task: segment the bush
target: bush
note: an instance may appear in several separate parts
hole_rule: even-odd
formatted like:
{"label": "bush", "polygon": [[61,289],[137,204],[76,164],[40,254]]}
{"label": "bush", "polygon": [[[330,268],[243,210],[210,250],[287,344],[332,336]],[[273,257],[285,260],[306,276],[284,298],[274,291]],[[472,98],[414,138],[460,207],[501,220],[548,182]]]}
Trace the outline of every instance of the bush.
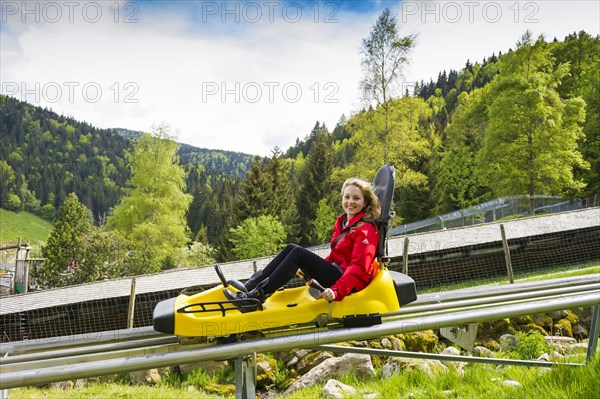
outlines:
{"label": "bush", "polygon": [[503,352],[507,358],[530,360],[539,358],[542,354],[547,352],[550,349],[543,335],[536,330],[531,330],[527,332],[518,332],[516,335],[515,345],[505,345]]}

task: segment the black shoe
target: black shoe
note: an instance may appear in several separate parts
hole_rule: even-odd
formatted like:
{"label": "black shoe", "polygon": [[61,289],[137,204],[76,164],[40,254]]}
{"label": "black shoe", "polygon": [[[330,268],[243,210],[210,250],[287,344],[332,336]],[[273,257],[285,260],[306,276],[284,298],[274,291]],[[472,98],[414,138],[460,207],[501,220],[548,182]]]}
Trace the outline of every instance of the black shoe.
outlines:
{"label": "black shoe", "polygon": [[242,313],[258,310],[262,310],[262,303],[271,295],[264,292],[263,288],[268,282],[268,278],[259,283],[256,288],[247,293],[240,291],[234,294],[231,290],[227,289],[223,291],[225,295],[233,304],[239,308]]}

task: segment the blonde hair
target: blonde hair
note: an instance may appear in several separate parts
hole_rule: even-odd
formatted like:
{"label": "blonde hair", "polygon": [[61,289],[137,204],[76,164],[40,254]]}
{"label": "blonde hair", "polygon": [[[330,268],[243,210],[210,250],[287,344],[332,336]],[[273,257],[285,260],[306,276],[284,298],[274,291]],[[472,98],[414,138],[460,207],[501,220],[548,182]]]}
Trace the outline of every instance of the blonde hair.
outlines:
{"label": "blonde hair", "polygon": [[370,183],[358,178],[353,177],[346,180],[343,185],[341,190],[342,196],[345,189],[350,185],[356,186],[360,189],[365,201],[365,205],[363,209],[365,213],[364,219],[375,219],[380,217],[381,211],[381,206],[379,200],[374,191]]}

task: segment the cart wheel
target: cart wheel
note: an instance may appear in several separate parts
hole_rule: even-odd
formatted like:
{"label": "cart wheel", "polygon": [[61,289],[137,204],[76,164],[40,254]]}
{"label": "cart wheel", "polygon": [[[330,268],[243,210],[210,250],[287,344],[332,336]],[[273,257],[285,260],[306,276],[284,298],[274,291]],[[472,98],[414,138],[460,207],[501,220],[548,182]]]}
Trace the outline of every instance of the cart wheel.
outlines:
{"label": "cart wheel", "polygon": [[232,334],[230,335],[216,338],[216,340],[219,345],[224,344],[226,344],[238,342],[237,334]]}

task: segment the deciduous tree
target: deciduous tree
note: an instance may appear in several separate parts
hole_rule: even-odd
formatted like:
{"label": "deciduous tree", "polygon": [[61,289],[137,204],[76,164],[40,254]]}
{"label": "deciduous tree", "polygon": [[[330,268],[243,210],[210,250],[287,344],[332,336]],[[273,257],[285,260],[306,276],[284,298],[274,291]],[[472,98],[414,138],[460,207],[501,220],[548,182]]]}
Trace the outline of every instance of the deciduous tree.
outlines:
{"label": "deciduous tree", "polygon": [[132,255],[141,261],[150,263],[142,266],[148,269],[135,268],[137,271],[149,273],[174,265],[181,247],[188,241],[185,215],[192,197],[184,192],[185,187],[184,172],[178,161],[177,151],[178,145],[169,136],[167,126],[162,125],[155,128],[153,135],[143,134],[134,145],[133,151],[128,156],[132,174],[128,184],[130,188],[128,194],[122,198],[107,221],[107,227],[118,231],[130,240],[131,250],[139,253]]}
{"label": "deciduous tree", "polygon": [[488,182],[497,195],[522,194],[529,196],[530,214],[535,212],[534,194],[553,194],[560,195],[583,188],[583,183],[574,179],[573,168],[587,166],[576,144],[582,135],[581,125],[585,116],[585,103],[581,98],[561,99],[555,89],[568,73],[568,65],[562,64],[554,69],[552,57],[542,36],[534,41],[531,32],[526,32],[517,45],[517,50],[506,55],[500,62],[500,74],[490,84],[489,88],[492,99],[488,113],[488,120],[483,147],[479,159],[480,168],[484,171]]}

